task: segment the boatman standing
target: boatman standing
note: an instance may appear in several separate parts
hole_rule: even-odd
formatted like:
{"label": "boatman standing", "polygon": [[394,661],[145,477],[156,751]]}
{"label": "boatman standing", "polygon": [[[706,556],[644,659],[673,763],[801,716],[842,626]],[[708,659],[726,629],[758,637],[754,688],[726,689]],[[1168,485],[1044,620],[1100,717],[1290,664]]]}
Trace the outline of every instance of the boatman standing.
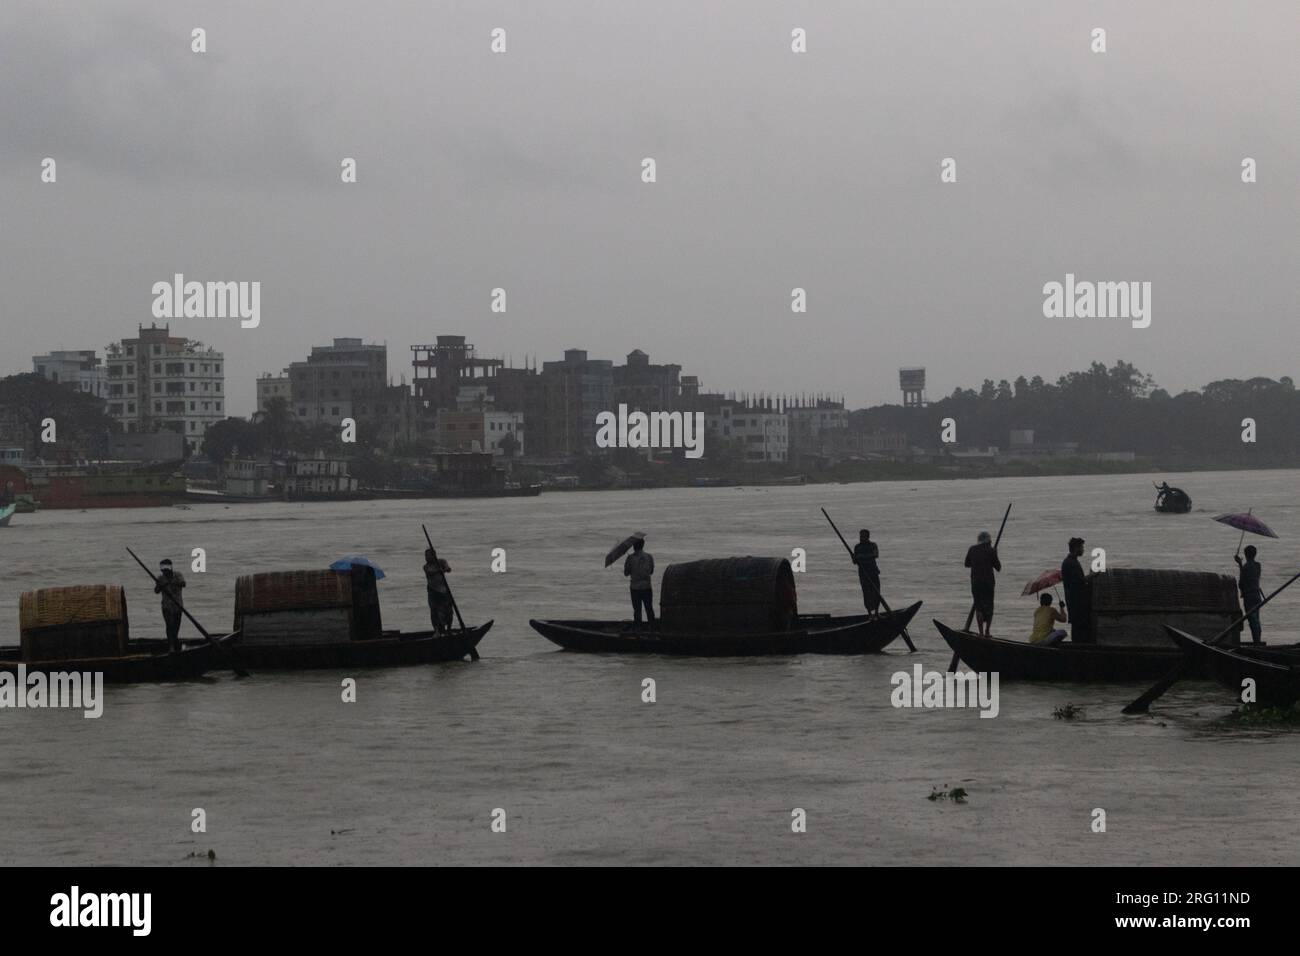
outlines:
{"label": "boatman standing", "polygon": [[161,608],[164,619],[167,639],[172,652],[180,651],[179,633],[182,617],[183,596],[182,591],[186,586],[184,576],[173,570],[171,559],[163,559],[160,563],[160,574],[155,587],[155,592],[161,595]]}
{"label": "boatman standing", "polygon": [[1071,630],[1071,638],[1074,643],[1091,643],[1091,588],[1079,559],[1083,553],[1084,539],[1077,537],[1071,537],[1068,543],[1068,553],[1061,566],[1061,577]]}
{"label": "boatman standing", "polygon": [[649,625],[654,625],[656,620],[653,608],[652,576],[654,569],[654,560],[652,555],[644,550],[644,539],[638,537],[632,544],[632,553],[626,557],[624,567],[624,575],[630,578],[630,591],[635,623],[640,624],[642,620],[642,606],[644,608]]}
{"label": "boatman standing", "polygon": [[870,540],[870,533],[868,529],[860,529],[860,541],[853,550],[853,561],[857,568],[865,607],[870,618],[874,618],[878,615],[881,603],[880,574],[877,561],[879,554],[878,546]]}
{"label": "boatman standing", "polygon": [[[1245,563],[1239,555],[1234,555],[1234,560],[1240,569],[1239,580],[1239,589],[1243,605],[1246,611],[1257,607],[1264,599],[1261,583],[1262,566],[1256,559],[1257,549],[1252,545],[1244,548]],[[1247,616],[1253,643],[1261,643],[1262,629],[1258,609]]]}
{"label": "boatman standing", "polygon": [[425,554],[426,562],[423,567],[426,578],[427,594],[431,623],[435,631],[442,632],[450,630],[453,612],[450,593],[445,576],[451,569],[448,562],[436,557],[436,552],[432,549],[426,549]]}
{"label": "boatman standing", "polygon": [[989,531],[981,531],[977,538],[977,543],[969,548],[965,560],[965,567],[970,569],[971,592],[976,615],[979,636],[990,637],[991,625],[994,609],[996,578],[995,572],[1000,572],[1002,568]]}

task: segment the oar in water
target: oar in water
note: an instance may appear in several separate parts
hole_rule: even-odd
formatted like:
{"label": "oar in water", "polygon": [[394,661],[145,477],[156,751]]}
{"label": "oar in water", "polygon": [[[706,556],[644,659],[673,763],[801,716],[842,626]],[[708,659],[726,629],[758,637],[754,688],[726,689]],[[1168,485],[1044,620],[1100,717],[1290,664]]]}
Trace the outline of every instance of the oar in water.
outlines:
{"label": "oar in water", "polygon": [[[848,552],[852,559],[854,553],[823,506],[822,512]],[[866,579],[871,586],[886,613],[892,615],[892,610],[879,591],[870,580]],[[900,633],[908,647],[910,652],[915,653],[916,649],[905,627],[900,629]]]}
{"label": "oar in water", "polygon": [[[441,568],[434,548],[426,526],[422,524],[422,530],[426,538],[429,548],[433,555],[432,564],[438,571],[444,585],[447,589],[448,597],[460,626],[461,631],[465,633],[467,629],[454,598],[449,582]],[[469,652],[472,660],[479,660],[479,655],[476,648],[471,648]]]}
{"label": "oar in water", "polygon": [[[178,608],[208,642],[218,648],[226,657],[227,663],[232,671],[239,677],[247,677],[248,673],[240,667],[232,651],[223,644],[216,642],[212,637],[184,606],[165,589],[160,592]],[[128,546],[127,551],[150,577],[156,585],[159,583],[158,578],[138,556]]]}
{"label": "oar in water", "polygon": [[[1122,713],[1126,715],[1146,713],[1152,703],[1166,692],[1185,675],[1186,658],[1184,657],[1168,674],[1139,697],[1124,708]],[[1299,571],[1280,587],[1236,620],[1214,638],[1207,642],[1210,646],[1218,646],[1224,638],[1282,591],[1300,578]]]}
{"label": "oar in water", "polygon": [[[998,534],[993,546],[994,551],[996,552],[1000,542],[1013,503],[1009,503],[1001,523]],[[968,614],[965,625],[964,630],[968,632],[976,612],[976,606],[972,602],[972,607]],[[959,656],[955,651],[949,666],[948,671],[953,672],[957,670],[959,663]]]}

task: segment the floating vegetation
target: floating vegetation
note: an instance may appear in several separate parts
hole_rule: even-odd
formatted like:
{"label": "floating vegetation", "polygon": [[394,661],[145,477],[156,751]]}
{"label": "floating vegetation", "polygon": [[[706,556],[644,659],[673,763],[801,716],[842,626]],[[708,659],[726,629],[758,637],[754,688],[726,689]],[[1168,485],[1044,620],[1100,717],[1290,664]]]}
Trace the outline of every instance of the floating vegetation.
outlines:
{"label": "floating vegetation", "polygon": [[1300,727],[1300,703],[1287,707],[1265,707],[1258,704],[1244,704],[1226,716],[1225,720],[1243,725],[1271,727],[1283,726]]}
{"label": "floating vegetation", "polygon": [[933,787],[931,792],[927,799],[931,801],[948,800],[957,803],[965,803],[968,795],[967,791],[961,787],[957,787],[949,789],[946,783],[943,789]]}
{"label": "floating vegetation", "polygon": [[1086,709],[1082,707],[1077,707],[1070,702],[1062,707],[1055,708],[1052,715],[1055,719],[1062,720],[1069,720],[1080,719],[1086,716]]}

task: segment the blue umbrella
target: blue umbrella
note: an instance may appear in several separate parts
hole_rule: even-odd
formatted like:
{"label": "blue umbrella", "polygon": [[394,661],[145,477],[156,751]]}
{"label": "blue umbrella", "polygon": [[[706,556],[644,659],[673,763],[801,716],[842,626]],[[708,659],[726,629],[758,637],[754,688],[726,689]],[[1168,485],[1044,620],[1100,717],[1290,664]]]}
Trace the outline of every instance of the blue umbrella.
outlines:
{"label": "blue umbrella", "polygon": [[329,566],[332,571],[346,571],[356,566],[373,568],[376,580],[384,579],[385,575],[384,571],[370,561],[367,557],[359,555],[348,555],[335,561]]}

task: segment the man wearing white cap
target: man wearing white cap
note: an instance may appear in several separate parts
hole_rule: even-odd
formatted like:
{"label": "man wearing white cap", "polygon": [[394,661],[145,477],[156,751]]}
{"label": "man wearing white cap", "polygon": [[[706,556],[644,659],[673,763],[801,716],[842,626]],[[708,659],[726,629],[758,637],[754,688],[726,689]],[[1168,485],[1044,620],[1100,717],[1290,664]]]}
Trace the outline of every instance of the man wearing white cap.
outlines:
{"label": "man wearing white cap", "polygon": [[174,571],[170,559],[163,559],[160,563],[160,573],[154,591],[162,595],[161,604],[170,649],[174,652],[180,651],[179,632],[182,616],[181,608],[183,604],[182,589],[187,585],[182,575]]}

